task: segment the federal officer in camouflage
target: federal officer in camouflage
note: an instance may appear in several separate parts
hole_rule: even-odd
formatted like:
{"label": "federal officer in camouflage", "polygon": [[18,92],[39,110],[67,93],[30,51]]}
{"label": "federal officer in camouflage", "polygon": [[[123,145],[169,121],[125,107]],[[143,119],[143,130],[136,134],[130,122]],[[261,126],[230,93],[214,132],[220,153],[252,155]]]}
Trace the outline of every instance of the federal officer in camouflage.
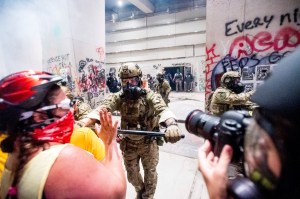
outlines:
{"label": "federal officer in camouflage", "polygon": [[240,81],[240,75],[238,71],[229,71],[225,73],[224,73],[221,78],[221,86],[216,89],[213,93],[209,107],[209,112],[213,114],[214,115],[220,116],[221,115],[225,112],[229,110],[236,109],[234,110],[241,109],[248,109],[250,110],[256,105],[249,101],[250,97],[254,92],[255,91],[252,91],[244,93],[244,86]]}
{"label": "federal officer in camouflage", "polygon": [[84,99],[81,97],[75,97],[73,103],[74,101],[74,117],[76,121],[78,121],[86,117],[92,110],[90,105],[84,102]]}
{"label": "federal officer in camouflage", "polygon": [[74,111],[74,115],[75,121],[78,121],[86,117],[88,113],[92,111],[92,110],[89,104],[85,103],[83,98],[81,97],[74,97],[74,96],[69,87],[64,85],[61,85],[61,89],[65,92],[66,96],[75,104],[73,105]]}
{"label": "federal officer in camouflage", "polygon": [[[88,118],[81,120],[86,125],[88,125],[99,119],[99,110],[106,109],[111,112],[116,111],[120,111],[121,117],[121,129],[136,130],[159,131],[159,125],[166,127],[166,131],[164,139],[168,142],[174,143],[180,140],[181,131],[178,127],[175,119],[175,115],[168,108],[160,95],[155,93],[149,89],[141,89],[141,83],[142,71],[138,65],[132,63],[122,64],[119,70],[119,76],[121,80],[122,90],[117,93],[110,94],[97,108],[88,115]],[[159,159],[159,150],[157,140],[147,137],[139,135],[124,135],[120,143],[120,147],[123,153],[124,162],[127,172],[128,181],[134,186],[137,193],[137,198],[153,198],[157,183],[157,173],[156,169]],[[140,159],[143,166],[144,172],[144,181],[141,175],[139,165]]]}
{"label": "federal officer in camouflage", "polygon": [[169,83],[165,78],[164,80],[164,76],[160,71],[157,75],[157,78],[158,82],[155,88],[155,92],[160,94],[161,95],[163,99],[167,106],[170,101],[169,98],[169,95],[171,91],[171,87]]}

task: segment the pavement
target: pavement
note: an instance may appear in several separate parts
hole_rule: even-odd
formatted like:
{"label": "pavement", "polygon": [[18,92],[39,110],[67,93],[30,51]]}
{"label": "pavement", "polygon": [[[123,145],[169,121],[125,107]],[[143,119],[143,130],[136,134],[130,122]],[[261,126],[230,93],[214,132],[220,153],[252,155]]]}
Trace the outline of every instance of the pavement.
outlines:
{"label": "pavement", "polygon": [[[166,143],[162,146],[160,146],[159,162],[157,167],[158,177],[158,182],[154,198],[159,199],[209,199],[206,187],[201,174],[197,168],[197,150],[203,143],[203,139],[192,134],[186,131],[184,122],[188,114],[192,111],[196,109],[204,110],[204,93],[186,92],[176,92],[172,91],[170,94],[170,100],[169,107],[180,121],[179,126],[185,136],[185,138],[174,144]],[[126,199],[133,199],[137,196],[133,186],[128,181]],[[142,166],[140,165],[142,177],[143,173]]]}

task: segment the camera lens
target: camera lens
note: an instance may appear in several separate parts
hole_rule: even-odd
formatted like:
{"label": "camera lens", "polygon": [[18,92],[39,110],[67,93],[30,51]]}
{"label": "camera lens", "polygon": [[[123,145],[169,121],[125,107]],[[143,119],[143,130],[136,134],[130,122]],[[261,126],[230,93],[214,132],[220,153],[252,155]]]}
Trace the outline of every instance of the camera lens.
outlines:
{"label": "camera lens", "polygon": [[197,109],[189,113],[185,121],[185,126],[188,132],[189,132],[197,136],[202,137],[206,139],[212,140],[213,138],[214,133],[216,132],[216,128],[220,121],[220,118],[218,117],[207,114],[200,110]]}

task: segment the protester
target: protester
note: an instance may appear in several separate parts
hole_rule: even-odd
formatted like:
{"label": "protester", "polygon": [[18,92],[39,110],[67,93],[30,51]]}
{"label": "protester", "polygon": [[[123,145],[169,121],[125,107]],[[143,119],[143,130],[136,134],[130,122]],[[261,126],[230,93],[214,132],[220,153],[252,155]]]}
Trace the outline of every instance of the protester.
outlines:
{"label": "protester", "polygon": [[205,180],[208,190],[211,199],[236,198],[286,198],[293,199],[300,198],[299,180],[300,178],[300,154],[299,145],[300,135],[299,130],[300,126],[300,84],[299,80],[300,68],[300,64],[299,60],[300,54],[300,46],[292,54],[285,58],[276,66],[271,74],[264,84],[258,87],[251,99],[261,107],[254,113],[254,118],[247,129],[245,137],[244,148],[245,169],[248,178],[239,178],[236,180],[228,182],[227,173],[228,166],[232,156],[232,148],[226,144],[219,158],[214,156],[211,145],[208,140],[199,150],[199,168]]}
{"label": "protester", "polygon": [[70,140],[74,124],[74,118],[71,110],[72,104],[58,84],[61,78],[46,72],[31,71],[30,70],[14,73],[4,78],[0,82],[0,122],[1,130],[8,136],[1,143],[1,147],[4,152],[8,152],[9,156],[6,162],[1,183],[1,198],[105,198],[125,198],[126,188],[126,183],[124,170],[121,162],[121,158],[115,140],[116,136],[117,122],[113,123],[111,114],[104,111],[100,112],[101,129],[97,128],[98,133],[101,137],[105,145],[106,151],[105,158],[101,163],[84,150],[70,144],[67,144]]}

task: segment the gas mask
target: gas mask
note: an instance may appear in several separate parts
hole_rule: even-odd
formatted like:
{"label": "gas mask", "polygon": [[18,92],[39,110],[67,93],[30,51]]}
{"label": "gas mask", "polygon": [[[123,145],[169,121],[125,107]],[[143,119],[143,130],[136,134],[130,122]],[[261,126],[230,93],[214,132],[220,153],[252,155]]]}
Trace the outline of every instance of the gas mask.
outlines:
{"label": "gas mask", "polygon": [[272,139],[269,134],[264,130],[268,127],[268,133],[271,129],[272,132],[271,125],[267,121],[260,118],[259,122],[253,121],[248,127],[245,137],[244,149],[245,167],[247,177],[238,177],[230,182],[228,188],[228,194],[236,199],[245,199],[274,198],[275,191],[273,190],[278,189],[278,180],[281,173],[281,162],[278,151]]}
{"label": "gas mask", "polygon": [[229,89],[233,91],[234,93],[239,94],[243,92],[244,92],[245,88],[245,86],[241,81],[240,83],[240,78],[232,78],[226,81],[229,81],[225,83]]}
{"label": "gas mask", "polygon": [[146,90],[141,88],[140,87],[140,81],[138,77],[131,77],[133,78],[122,79],[122,87],[123,91],[121,95],[121,98],[124,98],[128,100],[136,100],[140,98],[141,96],[146,95]]}
{"label": "gas mask", "polygon": [[233,85],[232,87],[232,91],[236,93],[236,94],[240,94],[240,93],[244,92],[245,88],[245,85],[243,83],[239,82],[239,83]]}
{"label": "gas mask", "polygon": [[157,76],[157,79],[160,83],[163,82],[164,78],[163,76]]}

